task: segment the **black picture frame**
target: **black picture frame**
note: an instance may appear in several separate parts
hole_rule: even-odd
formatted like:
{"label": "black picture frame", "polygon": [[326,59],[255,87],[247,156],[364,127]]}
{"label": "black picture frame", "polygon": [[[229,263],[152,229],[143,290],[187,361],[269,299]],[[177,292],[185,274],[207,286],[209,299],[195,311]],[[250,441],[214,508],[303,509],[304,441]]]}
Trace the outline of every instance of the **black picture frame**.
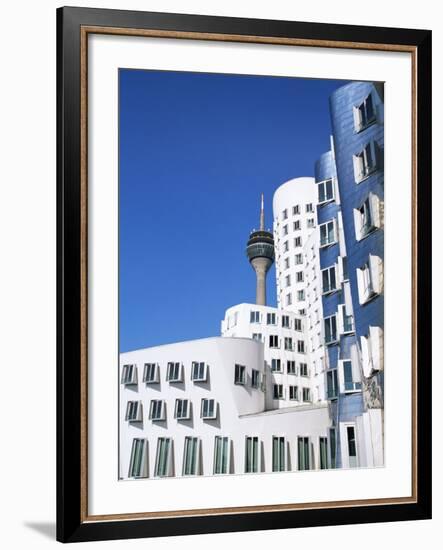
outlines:
{"label": "black picture frame", "polygon": [[[57,319],[57,541],[68,542],[256,530],[425,519],[431,518],[431,169],[431,31],[421,30],[221,17],[69,7],[57,9]],[[87,199],[81,188],[82,175],[83,133],[81,80],[82,32],[83,27],[93,27],[215,34],[229,36],[270,37],[277,40],[322,41],[326,47],[339,43],[360,44],[362,48],[377,44],[395,51],[398,46],[406,47],[415,52],[415,94],[416,100],[414,137],[416,156],[414,160],[416,183],[415,209],[416,215],[415,257],[416,269],[414,302],[416,309],[413,336],[418,367],[415,372],[415,443],[416,493],[414,502],[399,502],[341,507],[197,515],[185,517],[161,517],[145,519],[88,520],[82,487],[85,482],[84,464],[86,451],[84,445],[86,379],[81,367],[86,347],[83,309],[88,295],[81,291],[87,266],[82,251],[83,226],[82,217]]]}

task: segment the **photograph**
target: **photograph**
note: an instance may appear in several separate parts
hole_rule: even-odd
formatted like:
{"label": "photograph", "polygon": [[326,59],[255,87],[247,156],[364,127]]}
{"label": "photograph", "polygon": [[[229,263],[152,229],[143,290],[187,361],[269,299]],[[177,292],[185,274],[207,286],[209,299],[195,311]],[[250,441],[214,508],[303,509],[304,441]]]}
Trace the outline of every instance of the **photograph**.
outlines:
{"label": "photograph", "polygon": [[[187,476],[247,475],[385,467],[384,394],[384,82],[163,70],[148,70],[120,67],[118,71],[118,364],[108,366],[118,375],[118,416],[109,420],[118,426],[118,480],[138,483]],[[327,483],[327,474],[317,481]]]}

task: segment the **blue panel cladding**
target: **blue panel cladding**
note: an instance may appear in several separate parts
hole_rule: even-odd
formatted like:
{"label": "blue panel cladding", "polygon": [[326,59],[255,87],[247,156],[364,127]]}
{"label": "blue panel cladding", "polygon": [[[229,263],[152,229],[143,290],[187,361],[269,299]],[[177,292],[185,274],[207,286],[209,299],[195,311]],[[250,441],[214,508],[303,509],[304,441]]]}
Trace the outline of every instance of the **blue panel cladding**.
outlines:
{"label": "blue panel cladding", "polygon": [[339,418],[340,422],[351,422],[355,421],[355,417],[360,416],[364,410],[363,403],[363,397],[361,393],[347,394],[340,394],[338,405],[339,411]]}
{"label": "blue panel cladding", "polygon": [[329,345],[328,347],[327,345],[328,361],[328,367],[331,369],[337,368],[339,355],[339,346],[337,345]]}
{"label": "blue panel cladding", "polygon": [[[381,85],[362,82],[354,82],[342,87],[334,92],[330,99],[331,120],[334,140],[336,167],[340,194],[343,225],[348,257],[348,268],[353,306],[356,332],[356,336],[366,335],[370,326],[383,326],[383,313],[384,303],[383,294],[360,307],[358,298],[357,271],[367,260],[370,253],[384,259],[384,234],[382,229],[377,229],[359,242],[356,239],[354,223],[354,210],[360,207],[370,192],[378,196],[380,200],[384,201],[384,125],[383,90]],[[376,170],[368,177],[359,183],[355,182],[353,156],[359,153],[370,142],[374,143],[377,161]],[[377,120],[358,133],[354,128],[354,108],[362,103],[371,93]]]}
{"label": "blue panel cladding", "polygon": [[322,154],[320,158],[316,161],[315,166],[315,181],[317,182],[332,178],[336,176],[336,172],[335,163],[333,158],[332,151],[328,151]]}
{"label": "blue panel cladding", "polygon": [[340,339],[340,355],[338,359],[343,360],[347,359],[351,359],[351,348],[356,342],[356,338],[354,334],[351,334],[347,335],[342,335]]}

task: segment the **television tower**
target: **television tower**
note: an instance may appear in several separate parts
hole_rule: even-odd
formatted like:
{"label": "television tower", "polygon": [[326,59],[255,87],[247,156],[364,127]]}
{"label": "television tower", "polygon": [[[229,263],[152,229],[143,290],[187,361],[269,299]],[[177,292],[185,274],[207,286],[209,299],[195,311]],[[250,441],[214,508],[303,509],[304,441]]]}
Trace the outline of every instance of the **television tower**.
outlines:
{"label": "television tower", "polygon": [[264,198],[262,192],[261,197],[260,226],[260,230],[251,232],[247,245],[246,253],[251,264],[256,274],[256,304],[261,305],[266,305],[266,276],[269,269],[273,263],[275,255],[273,234],[269,231],[265,231],[264,212]]}

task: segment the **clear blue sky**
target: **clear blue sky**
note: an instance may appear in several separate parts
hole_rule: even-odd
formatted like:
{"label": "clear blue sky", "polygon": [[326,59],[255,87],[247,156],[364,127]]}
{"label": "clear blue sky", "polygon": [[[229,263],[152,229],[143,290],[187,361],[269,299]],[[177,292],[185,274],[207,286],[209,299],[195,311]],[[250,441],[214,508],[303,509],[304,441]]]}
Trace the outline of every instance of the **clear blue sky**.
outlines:
{"label": "clear blue sky", "polygon": [[[329,148],[330,123],[328,101],[331,92],[347,82],[341,81],[252,76],[133,70],[121,69],[120,74],[120,113],[119,264],[120,352],[177,341],[218,335],[225,309],[235,304],[255,301],[255,275],[245,256],[245,247],[250,231],[258,226],[260,192],[265,194],[266,226],[272,226],[272,196],[275,189],[289,178],[313,175],[314,161]],[[268,274],[268,304],[276,305],[274,266]]]}

